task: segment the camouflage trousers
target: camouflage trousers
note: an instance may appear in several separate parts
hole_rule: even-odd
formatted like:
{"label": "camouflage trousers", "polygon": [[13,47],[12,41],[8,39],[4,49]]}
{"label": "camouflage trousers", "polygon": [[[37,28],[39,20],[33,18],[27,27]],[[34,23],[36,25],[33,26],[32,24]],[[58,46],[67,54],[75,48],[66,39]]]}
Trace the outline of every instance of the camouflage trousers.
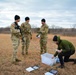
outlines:
{"label": "camouflage trousers", "polygon": [[15,62],[17,58],[17,55],[18,47],[20,43],[20,39],[18,38],[12,38],[13,50],[12,61]]}
{"label": "camouflage trousers", "polygon": [[47,38],[40,38],[40,45],[41,51],[40,51],[42,55],[43,51],[45,54],[47,51]]}
{"label": "camouflage trousers", "polygon": [[28,36],[26,37],[24,37],[22,41],[22,54],[26,54],[24,53],[28,54],[28,50],[30,43],[30,37]]}

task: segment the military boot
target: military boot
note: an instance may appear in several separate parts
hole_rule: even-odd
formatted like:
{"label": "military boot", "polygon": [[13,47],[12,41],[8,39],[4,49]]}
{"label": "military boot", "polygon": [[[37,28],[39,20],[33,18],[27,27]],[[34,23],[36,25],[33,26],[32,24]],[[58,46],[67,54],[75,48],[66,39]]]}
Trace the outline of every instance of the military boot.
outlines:
{"label": "military boot", "polygon": [[42,51],[41,49],[40,54],[43,54],[43,50]]}
{"label": "military boot", "polygon": [[26,55],[28,55],[28,51],[26,51]]}
{"label": "military boot", "polygon": [[12,62],[12,64],[16,64],[16,59],[13,59]]}
{"label": "military boot", "polygon": [[16,58],[16,62],[20,62],[21,60]]}

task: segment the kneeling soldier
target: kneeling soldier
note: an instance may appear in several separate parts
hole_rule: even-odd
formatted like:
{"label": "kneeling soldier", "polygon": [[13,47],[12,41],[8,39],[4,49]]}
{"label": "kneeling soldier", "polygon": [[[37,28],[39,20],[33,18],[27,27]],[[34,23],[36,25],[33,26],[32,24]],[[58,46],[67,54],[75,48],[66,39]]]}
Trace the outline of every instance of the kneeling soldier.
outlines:
{"label": "kneeling soldier", "polygon": [[[71,55],[73,55],[75,52],[75,48],[72,43],[66,40],[61,40],[59,36],[55,36],[54,35],[53,40],[58,46],[57,51],[56,49],[56,53],[55,53],[53,58],[57,56],[57,54],[60,61],[60,65],[61,64],[59,67],[59,68],[63,68],[64,66],[64,62],[73,61],[75,60],[73,59],[69,59]],[[63,58],[64,55],[64,60]]]}

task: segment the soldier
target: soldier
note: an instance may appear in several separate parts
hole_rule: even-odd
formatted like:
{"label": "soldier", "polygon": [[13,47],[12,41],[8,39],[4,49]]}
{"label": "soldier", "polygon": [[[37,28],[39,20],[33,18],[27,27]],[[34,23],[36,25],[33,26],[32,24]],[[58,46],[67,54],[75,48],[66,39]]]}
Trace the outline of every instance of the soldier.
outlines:
{"label": "soldier", "polygon": [[42,25],[39,32],[38,31],[37,38],[40,34],[40,44],[41,52],[40,53],[42,54],[44,50],[44,53],[48,52],[47,51],[47,37],[48,31],[48,27],[46,23],[46,20],[44,19],[41,20]]}
{"label": "soldier", "polygon": [[28,54],[28,50],[30,42],[30,39],[32,39],[31,26],[29,23],[30,19],[29,17],[25,17],[25,21],[27,22],[22,23],[21,26],[22,38],[23,38],[22,41],[22,55],[26,54],[25,53],[25,51],[27,55]]}
{"label": "soldier", "polygon": [[15,15],[14,20],[15,18],[15,22],[11,24],[10,30],[11,32],[11,38],[13,46],[13,53],[12,62],[15,63],[16,61],[20,61],[17,57],[17,52],[20,41],[20,38],[19,40],[21,33],[20,34],[20,29],[18,23],[19,21],[20,23],[20,17],[17,15]]}
{"label": "soldier", "polygon": [[[64,68],[64,62],[74,61],[73,62],[75,63],[76,60],[72,59],[69,59],[71,55],[73,55],[75,52],[75,48],[72,43],[66,40],[59,39],[61,38],[59,36],[55,36],[54,35],[53,40],[57,45],[58,47],[56,51],[56,52],[52,58],[56,57],[58,54],[59,61],[60,59],[60,63],[61,65],[57,67],[59,68]],[[64,60],[63,58],[64,56]]]}

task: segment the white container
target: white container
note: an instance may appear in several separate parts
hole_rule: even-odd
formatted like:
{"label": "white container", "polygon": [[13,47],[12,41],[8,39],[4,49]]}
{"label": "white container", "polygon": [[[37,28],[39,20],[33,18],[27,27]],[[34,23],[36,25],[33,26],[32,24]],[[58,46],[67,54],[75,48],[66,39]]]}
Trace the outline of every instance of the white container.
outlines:
{"label": "white container", "polygon": [[52,59],[53,54],[46,53],[41,55],[41,59],[42,63],[53,66],[55,63],[56,65],[56,59],[54,58]]}

